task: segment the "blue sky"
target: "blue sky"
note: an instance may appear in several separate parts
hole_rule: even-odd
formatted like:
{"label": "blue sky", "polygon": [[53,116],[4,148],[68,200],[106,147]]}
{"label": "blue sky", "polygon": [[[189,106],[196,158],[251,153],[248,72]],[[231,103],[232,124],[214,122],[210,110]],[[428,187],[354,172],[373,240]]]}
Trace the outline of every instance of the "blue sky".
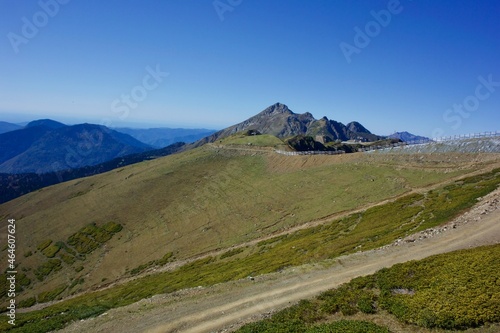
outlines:
{"label": "blue sky", "polygon": [[277,1],[273,0],[162,0],[152,1],[42,0],[38,1],[0,0],[0,120],[15,121],[50,118],[68,123],[91,122],[114,126],[147,127],[152,126],[222,128],[244,120],[276,102],[287,104],[296,113],[310,112],[317,118],[324,116],[345,123],[356,120],[373,132],[381,135],[406,130],[420,135],[437,136],[500,130],[500,5],[498,1],[370,0],[302,0]]}

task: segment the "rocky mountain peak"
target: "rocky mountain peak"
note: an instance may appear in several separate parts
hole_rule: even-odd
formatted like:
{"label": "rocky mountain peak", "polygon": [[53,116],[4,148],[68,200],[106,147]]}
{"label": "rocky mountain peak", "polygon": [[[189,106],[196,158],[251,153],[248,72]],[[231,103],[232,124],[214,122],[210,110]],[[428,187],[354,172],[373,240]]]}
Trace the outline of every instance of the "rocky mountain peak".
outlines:
{"label": "rocky mountain peak", "polygon": [[282,139],[300,135],[306,135],[314,137],[321,136],[327,141],[339,140],[360,139],[371,141],[378,139],[378,136],[372,134],[356,121],[349,124],[349,128],[341,123],[324,117],[319,120],[315,119],[311,113],[307,112],[300,114],[292,112],[285,104],[279,103],[275,103],[254,116],[238,124],[229,127],[196,142],[194,146],[199,146],[208,142],[214,142],[236,133],[248,130],[256,130],[263,134],[270,134]]}
{"label": "rocky mountain peak", "polygon": [[258,115],[262,116],[269,115],[288,114],[293,114],[293,113],[285,104],[279,103],[275,103],[264,110]]}

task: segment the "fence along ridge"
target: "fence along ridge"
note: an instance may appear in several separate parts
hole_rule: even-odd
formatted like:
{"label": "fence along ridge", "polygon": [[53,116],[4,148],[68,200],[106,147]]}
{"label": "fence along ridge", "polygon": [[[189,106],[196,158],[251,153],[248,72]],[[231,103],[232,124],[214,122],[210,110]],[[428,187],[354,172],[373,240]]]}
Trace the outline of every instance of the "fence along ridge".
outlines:
{"label": "fence along ridge", "polygon": [[[426,144],[439,143],[452,141],[472,139],[481,138],[487,138],[500,137],[500,132],[496,131],[491,131],[487,132],[477,133],[472,134],[458,135],[438,138],[430,139],[423,139],[404,142],[400,142],[389,145],[379,146],[374,146],[363,148],[361,148],[357,151],[362,152],[371,151],[397,147],[413,145]],[[345,151],[293,151],[275,150],[276,153],[289,156],[308,155],[334,155],[345,154]]]}
{"label": "fence along ridge", "polygon": [[289,156],[306,155],[334,155],[345,154],[345,151],[289,151],[279,150],[275,150],[276,153]]}
{"label": "fence along ridge", "polygon": [[500,137],[500,132],[496,131],[490,131],[486,132],[470,134],[450,136],[431,139],[425,139],[403,142],[395,143],[391,145],[379,146],[375,146],[363,148],[359,150],[364,152],[369,151],[379,150],[398,147],[405,146],[424,144],[443,143],[454,141],[458,141],[471,139],[488,138]]}

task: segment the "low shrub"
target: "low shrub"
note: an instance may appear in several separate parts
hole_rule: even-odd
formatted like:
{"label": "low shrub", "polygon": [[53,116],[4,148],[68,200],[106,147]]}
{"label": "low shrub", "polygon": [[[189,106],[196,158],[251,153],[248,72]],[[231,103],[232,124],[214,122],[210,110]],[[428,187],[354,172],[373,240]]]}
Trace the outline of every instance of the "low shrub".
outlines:
{"label": "low shrub", "polygon": [[61,260],[57,259],[50,259],[44,263],[35,270],[34,273],[37,278],[39,281],[43,281],[50,273],[54,271],[58,271],[62,268],[61,265]]}
{"label": "low shrub", "polygon": [[341,320],[330,323],[323,324],[309,328],[305,333],[329,333],[333,332],[352,333],[389,333],[390,331],[386,328],[367,321],[347,320]]}
{"label": "low shrub", "polygon": [[53,300],[65,290],[66,290],[67,286],[63,285],[61,285],[55,289],[50,291],[40,293],[37,297],[38,302],[41,303],[48,302]]}
{"label": "low shrub", "polygon": [[50,245],[52,244],[52,240],[46,240],[38,244],[37,249],[40,251],[42,251]]}
{"label": "low shrub", "polygon": [[236,249],[230,250],[224,253],[220,256],[220,259],[224,259],[227,258],[232,257],[245,251],[244,250],[243,248],[238,248]]}
{"label": "low shrub", "polygon": [[51,244],[41,251],[43,255],[44,255],[49,258],[52,258],[59,252],[60,248],[61,247],[56,244]]}

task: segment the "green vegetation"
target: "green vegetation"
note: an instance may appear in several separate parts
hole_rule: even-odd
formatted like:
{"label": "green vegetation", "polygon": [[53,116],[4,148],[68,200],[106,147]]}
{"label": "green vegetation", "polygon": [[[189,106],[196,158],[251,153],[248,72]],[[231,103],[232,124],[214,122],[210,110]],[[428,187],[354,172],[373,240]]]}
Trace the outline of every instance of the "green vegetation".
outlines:
{"label": "green vegetation", "polygon": [[329,333],[333,332],[352,333],[389,333],[388,329],[380,326],[373,323],[364,321],[345,320],[341,320],[332,323],[315,326],[307,330],[306,333]]}
{"label": "green vegetation", "polygon": [[341,320],[325,324],[320,324],[313,326],[308,326],[303,322],[294,318],[285,318],[293,321],[283,321],[279,322],[275,320],[262,321],[254,324],[250,324],[243,327],[237,332],[244,333],[273,333],[277,332],[298,333],[330,333],[334,332],[349,333],[389,333],[388,329],[367,321],[351,320]]}
{"label": "green vegetation", "polygon": [[84,254],[88,254],[92,252],[99,247],[100,244],[93,238],[91,236],[81,232],[77,232],[77,233],[69,237],[68,242],[69,245],[74,247],[79,253]]}
{"label": "green vegetation", "polygon": [[261,147],[271,147],[282,146],[284,145],[283,141],[276,137],[272,135],[252,134],[253,132],[248,131],[243,133],[238,133],[222,140],[222,143],[226,145],[243,145]]}
{"label": "green vegetation", "polygon": [[62,268],[61,265],[61,260],[57,259],[49,259],[49,260],[45,262],[36,269],[34,273],[37,278],[39,281],[43,281],[50,273],[58,271]]}
{"label": "green vegetation", "polygon": [[65,290],[66,290],[67,286],[66,285],[62,285],[52,290],[47,292],[43,292],[38,295],[37,299],[39,303],[42,303],[52,301]]}
{"label": "green vegetation", "polygon": [[[61,270],[63,262],[68,265],[72,265],[78,259],[84,260],[84,254],[89,254],[103,244],[111,239],[114,234],[122,230],[122,226],[114,222],[109,222],[101,227],[97,226],[94,222],[81,229],[76,233],[69,237],[67,242],[70,246],[61,241],[55,243],[51,240],[44,241],[37,246],[41,253],[49,259],[40,265],[34,270],[34,274],[39,281],[43,281],[47,276],[54,272]],[[50,298],[46,296],[44,297],[37,297],[39,301]],[[74,269],[78,272],[82,270],[83,265]],[[57,254],[58,258],[53,259]],[[28,277],[25,278],[29,281]]]}
{"label": "green vegetation", "polygon": [[83,254],[88,254],[92,252],[106,242],[111,239],[114,234],[122,230],[122,226],[114,222],[109,222],[101,227],[97,226],[96,223],[91,223],[84,227],[74,234],[69,237],[67,241],[68,245],[72,246],[78,253]]}
{"label": "green vegetation", "polygon": [[382,270],[373,277],[376,286],[380,291],[379,303],[382,308],[387,310],[403,321],[425,327],[436,327],[448,329],[462,329],[482,325],[487,322],[500,322],[500,286],[498,278],[498,273],[500,269],[500,245],[471,249],[433,257],[425,260],[396,265],[392,268]]}
{"label": "green vegetation", "polygon": [[75,257],[66,253],[60,253],[59,256],[67,265],[71,265],[72,264],[76,261]]}
{"label": "green vegetation", "polygon": [[76,278],[78,279],[74,279],[71,284],[70,284],[68,288],[71,289],[80,284],[83,284],[84,282],[84,278]]}
{"label": "green vegetation", "polygon": [[[275,142],[261,150],[253,140],[267,140],[265,135],[228,138],[227,143],[217,142],[170,157],[148,161],[104,174],[63,183],[0,205],[0,216],[19,216],[18,225],[24,232],[18,235],[19,255],[32,250],[33,255],[23,259],[21,267],[32,281],[31,287],[20,294],[21,298],[34,296],[47,289],[47,277],[41,283],[33,272],[48,259],[60,259],[62,269],[50,272],[51,285],[68,284],[79,275],[74,269],[84,264],[86,276],[85,283],[77,288],[83,292],[98,287],[103,277],[107,277],[110,283],[118,280],[130,270],[158,259],[159,253],[174,252],[178,261],[216,250],[222,250],[312,221],[398,196],[413,189],[445,181],[489,165],[492,161],[470,163],[478,156],[456,158],[428,156],[422,159],[371,154],[354,154],[342,156],[285,156],[271,152]],[[102,244],[119,225],[110,223],[106,228],[107,221],[117,221],[126,229]],[[243,258],[252,253],[250,248],[241,253],[223,260]],[[47,239],[49,244],[42,246],[50,258],[36,247]],[[71,193],[85,192],[84,196],[68,199]],[[230,143],[232,139],[242,140],[239,145]],[[62,296],[68,296],[71,292],[67,289]],[[40,223],[40,216],[44,216],[44,223]],[[254,147],[246,147],[250,142]]]}
{"label": "green vegetation", "polygon": [[19,272],[16,276],[16,288],[20,289],[17,291],[20,291],[24,289],[30,285],[31,284],[31,280],[29,279],[25,273],[21,273]]}
{"label": "green vegetation", "polygon": [[310,136],[298,135],[293,137],[286,140],[286,143],[293,149],[297,151],[322,151],[327,150],[323,144],[314,140],[314,138]]}
{"label": "green vegetation", "polygon": [[147,263],[139,266],[131,270],[130,273],[132,275],[136,275],[144,271],[149,268],[156,266],[162,266],[175,259],[174,258],[173,252],[168,252],[168,253],[164,255],[161,259],[150,261]]}
{"label": "green vegetation", "polygon": [[237,248],[228,251],[222,254],[220,257],[221,260],[227,258],[232,257],[241,253],[245,251],[245,249],[241,248]]}
{"label": "green vegetation", "polygon": [[318,322],[323,322],[333,314],[340,313],[345,317],[361,312],[369,314],[383,311],[387,311],[403,322],[427,328],[458,329],[474,328],[489,322],[500,322],[500,285],[498,281],[498,272],[500,268],[500,245],[494,245],[433,256],[419,261],[412,261],[381,270],[372,275],[354,279],[336,289],[325,292],[312,301],[301,301],[296,305],[279,312],[268,319],[244,326],[239,332],[345,332],[358,332],[387,332],[389,331],[367,322],[347,321],[343,320],[317,326]]}
{"label": "green vegetation", "polygon": [[44,249],[42,250],[42,254],[49,258],[52,258],[59,252],[60,248],[61,247],[56,244],[51,244]]}
{"label": "green vegetation", "polygon": [[38,243],[37,249],[40,251],[42,251],[50,245],[52,244],[52,240],[49,239],[44,241],[39,244]]}
{"label": "green vegetation", "polygon": [[121,226],[115,227],[115,223],[109,222],[113,224],[111,226],[107,225],[103,227],[99,227],[94,223],[92,223],[79,230],[78,232],[69,237],[67,243],[75,248],[75,250],[81,254],[88,254],[92,252],[106,242],[111,239],[114,233],[121,230]]}
{"label": "green vegetation", "polygon": [[21,300],[19,303],[19,307],[30,307],[36,304],[36,297],[29,297],[29,298]]}
{"label": "green vegetation", "polygon": [[[254,275],[278,271],[285,267],[314,262],[357,251],[360,247],[364,250],[373,248],[392,242],[397,238],[421,229],[425,226],[434,226],[451,218],[474,203],[475,199],[495,189],[500,182],[499,169],[483,175],[466,179],[457,183],[431,192],[426,195],[414,194],[405,196],[395,201],[330,223],[261,242],[255,246],[247,248],[236,257],[228,257],[224,260],[209,257],[192,262],[172,271],[147,276],[109,289],[80,296],[41,310],[18,315],[18,331],[35,332],[41,327],[55,329],[64,326],[67,322],[99,314],[111,308],[123,306],[153,295],[201,285],[210,285]],[[340,288],[341,292],[331,300],[324,298],[307,304],[307,313],[301,314],[298,323],[307,316],[309,322],[336,311],[348,314],[360,311],[368,314],[376,311],[382,306],[408,322],[423,323],[423,318],[431,322],[430,326],[445,327],[439,319],[426,318],[426,314],[416,311],[417,317],[404,317],[415,312],[403,310],[412,309],[413,303],[400,301],[405,295],[392,295],[392,289],[399,288],[420,292],[410,278],[406,284],[377,284],[380,280],[358,279],[355,286]],[[480,275],[484,267],[489,267],[488,276],[494,276],[498,268],[498,246],[493,255],[480,254],[470,261],[470,267]],[[494,308],[483,312],[481,305],[488,303],[481,297],[478,312],[470,316],[481,315],[475,325],[491,320],[491,313],[500,313]],[[435,265],[435,269],[446,268],[443,272],[460,272],[464,254],[460,253],[454,260],[447,260],[457,265],[455,270],[442,264]],[[411,278],[415,276],[439,276],[437,271],[425,271],[426,265],[421,274],[406,274]],[[478,275],[481,286],[498,287],[491,281],[481,280]],[[432,293],[423,292],[421,300],[428,303]],[[443,276],[440,280],[432,280],[440,289],[447,290],[443,284],[436,284],[436,281],[450,281]],[[474,261],[484,257],[491,258],[482,265]],[[489,293],[494,301],[499,293],[494,289]],[[167,254],[161,261],[170,260],[172,254]],[[384,293],[384,285],[389,286],[389,294]],[[427,216],[430,220],[423,221],[419,216]],[[348,300],[349,306],[343,305],[343,300]],[[484,292],[479,286],[473,290]],[[476,297],[478,293],[471,293],[469,297]],[[401,275],[395,275],[397,281]],[[437,302],[436,307],[443,305]],[[380,288],[380,293],[374,288]],[[43,324],[38,324],[44,318]]]}
{"label": "green vegetation", "polygon": [[343,151],[346,153],[351,153],[358,152],[360,148],[364,148],[373,146],[378,147],[385,147],[401,141],[398,139],[387,139],[366,143],[344,143],[339,140],[322,143],[317,141],[311,136],[298,135],[293,137],[286,140],[285,141],[291,148],[297,151]]}
{"label": "green vegetation", "polygon": [[324,302],[321,306],[321,310],[326,313],[333,314],[340,311],[343,315],[352,315],[357,313],[360,311],[367,314],[375,312],[375,305],[376,296],[372,290],[359,289],[359,283],[360,279],[355,279],[349,284],[343,285],[337,289],[325,293],[318,298]]}
{"label": "green vegetation", "polygon": [[120,232],[123,228],[121,224],[116,223],[112,221],[109,222],[102,226],[102,229],[111,234],[114,234]]}
{"label": "green vegetation", "polygon": [[248,324],[239,329],[238,332],[243,333],[262,333],[289,332],[324,333],[331,332],[354,333],[389,333],[388,329],[367,321],[351,320],[341,320],[325,323],[328,314],[320,309],[321,302],[317,300],[310,301],[302,300],[297,304],[281,311],[275,314],[270,318],[254,323]]}

